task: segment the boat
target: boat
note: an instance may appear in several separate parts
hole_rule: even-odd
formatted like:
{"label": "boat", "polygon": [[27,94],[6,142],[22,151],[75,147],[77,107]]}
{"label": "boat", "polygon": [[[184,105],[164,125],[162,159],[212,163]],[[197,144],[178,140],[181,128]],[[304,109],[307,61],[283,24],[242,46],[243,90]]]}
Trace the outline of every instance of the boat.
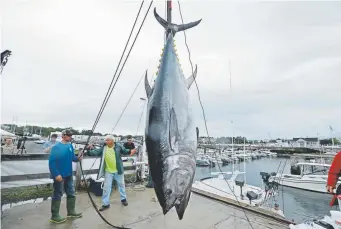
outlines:
{"label": "boat", "polygon": [[232,160],[228,158],[221,158],[222,164],[222,165],[226,165],[230,164]]}
{"label": "boat", "polygon": [[[331,164],[318,163],[314,162],[298,162],[291,166],[290,174],[277,174],[269,178],[269,181],[277,183],[277,184],[293,188],[322,193],[327,193],[326,188],[326,184],[328,176],[328,172]],[[338,184],[341,185],[341,180],[339,180]]]}
{"label": "boat", "polygon": [[37,140],[35,141],[34,142],[34,143],[39,144],[44,144],[45,142],[45,140]]}
{"label": "boat", "polygon": [[[274,211],[273,208],[267,205],[268,204],[267,200],[269,200],[278,192],[272,191],[266,191],[262,188],[246,184],[244,181],[238,181],[237,178],[240,175],[246,173],[236,170],[232,172],[211,172],[212,177],[203,178],[199,181],[195,181],[192,186],[192,189],[197,190],[219,196],[223,198],[231,199],[244,204],[255,207],[259,207],[269,211],[270,213],[275,215],[281,218],[285,218],[285,217],[282,211]],[[226,178],[225,175],[233,175],[229,178]]]}
{"label": "boat", "polygon": [[310,221],[295,225],[291,224],[289,226],[290,229],[321,229],[325,228],[328,229],[328,228],[335,229],[341,229],[341,206],[339,211],[335,211],[331,210],[330,213],[331,216],[326,216],[321,220],[316,220]]}
{"label": "boat", "polygon": [[[267,206],[268,202],[273,197],[277,194],[276,187],[278,186],[268,186],[272,182],[267,181],[270,175],[266,174],[265,179],[262,175],[263,184],[264,182],[268,185],[266,189],[246,184],[246,173],[245,161],[246,157],[251,158],[246,152],[245,145],[245,139],[244,142],[244,148],[243,153],[239,155],[235,155],[232,147],[232,156],[236,156],[243,159],[244,163],[244,171],[242,172],[234,168],[234,163],[232,160],[232,172],[211,172],[211,177],[204,178],[200,180],[193,183],[192,188],[193,190],[207,193],[231,200],[232,201],[236,201],[239,205],[242,203],[250,206],[264,208],[262,209],[268,210],[269,213],[278,217],[286,219],[283,213],[278,207],[277,203],[275,208]],[[244,179],[241,181],[237,180],[238,176],[244,174]],[[232,175],[228,179],[225,175]]]}
{"label": "boat", "polygon": [[196,166],[201,167],[206,167],[211,165],[211,162],[209,160],[202,156],[203,157],[198,157],[196,160]]}

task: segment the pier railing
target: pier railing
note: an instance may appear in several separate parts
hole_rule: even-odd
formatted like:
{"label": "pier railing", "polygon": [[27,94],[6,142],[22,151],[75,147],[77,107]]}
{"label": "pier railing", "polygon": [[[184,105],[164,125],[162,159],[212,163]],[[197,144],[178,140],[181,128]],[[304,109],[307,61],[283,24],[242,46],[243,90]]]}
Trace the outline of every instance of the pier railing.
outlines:
{"label": "pier railing", "polygon": [[[50,174],[48,166],[48,159],[42,159],[38,160],[17,160],[1,161],[1,189],[21,187],[39,185],[52,183],[52,179],[50,179]],[[100,157],[87,157],[82,160],[82,166],[87,180],[92,174],[91,178],[96,176],[98,172],[100,161]],[[132,157],[125,158],[121,158],[126,162],[122,163],[124,164],[125,175],[131,174],[135,173],[136,166],[134,165],[135,159]],[[73,172],[76,179],[76,174],[78,163],[73,163]],[[78,179],[79,177],[79,171],[78,173]]]}

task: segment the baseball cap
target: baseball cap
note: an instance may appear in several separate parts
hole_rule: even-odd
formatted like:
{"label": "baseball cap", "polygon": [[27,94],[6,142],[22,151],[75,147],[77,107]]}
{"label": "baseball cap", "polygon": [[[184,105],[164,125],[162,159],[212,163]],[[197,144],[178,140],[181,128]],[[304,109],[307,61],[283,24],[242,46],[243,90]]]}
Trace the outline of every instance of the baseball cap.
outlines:
{"label": "baseball cap", "polygon": [[63,130],[62,133],[63,137],[65,135],[71,137],[72,135],[72,134],[71,130],[65,129],[67,130]]}

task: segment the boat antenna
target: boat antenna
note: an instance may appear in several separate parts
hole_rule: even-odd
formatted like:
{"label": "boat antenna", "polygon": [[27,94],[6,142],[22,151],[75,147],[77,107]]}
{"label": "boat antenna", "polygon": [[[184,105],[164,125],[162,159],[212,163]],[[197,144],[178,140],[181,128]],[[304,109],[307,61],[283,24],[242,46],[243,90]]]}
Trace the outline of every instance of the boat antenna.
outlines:
{"label": "boat antenna", "polygon": [[230,90],[232,93],[232,81],[231,68],[230,59],[229,61],[229,68],[230,82]]}

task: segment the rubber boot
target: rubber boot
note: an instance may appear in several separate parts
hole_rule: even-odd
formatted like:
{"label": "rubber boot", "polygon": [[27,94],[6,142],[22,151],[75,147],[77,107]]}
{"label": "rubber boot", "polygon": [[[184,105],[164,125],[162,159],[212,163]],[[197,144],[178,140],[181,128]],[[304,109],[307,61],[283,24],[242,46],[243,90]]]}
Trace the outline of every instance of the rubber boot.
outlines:
{"label": "rubber boot", "polygon": [[60,206],[61,202],[61,200],[52,200],[51,203],[51,211],[52,215],[50,221],[50,222],[55,223],[62,223],[66,221],[66,218],[63,217],[59,215]]}
{"label": "rubber boot", "polygon": [[75,210],[75,206],[76,198],[73,196],[69,196],[71,197],[67,197],[67,217],[70,218],[78,218],[82,217],[82,213],[77,213]]}

